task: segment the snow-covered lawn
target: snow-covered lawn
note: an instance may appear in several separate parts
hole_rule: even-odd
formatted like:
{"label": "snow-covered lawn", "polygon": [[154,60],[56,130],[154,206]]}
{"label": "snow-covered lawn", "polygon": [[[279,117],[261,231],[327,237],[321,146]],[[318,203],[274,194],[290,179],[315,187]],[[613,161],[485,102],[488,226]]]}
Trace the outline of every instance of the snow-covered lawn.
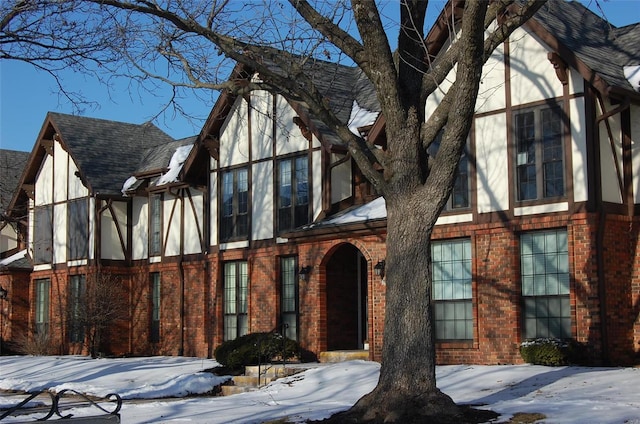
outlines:
{"label": "snow-covered lawn", "polygon": [[[190,394],[205,393],[220,382],[220,377],[200,371],[216,366],[215,360],[180,357],[157,357],[95,360],[78,356],[48,357],[0,356],[0,389],[32,391],[46,388],[56,391],[71,389],[88,394],[102,396],[114,392],[126,399],[155,399],[143,402],[125,401],[121,413],[123,423],[257,423],[286,417],[291,422],[323,419],[336,412],[347,409],[359,398],[375,386],[379,372],[379,363],[356,361],[335,364],[317,365],[302,373],[274,382],[258,391],[226,397],[194,397],[175,399]],[[548,367],[526,365],[510,366],[473,366],[458,365],[437,367],[438,386],[458,403],[478,405],[501,414],[500,421],[505,422],[515,413],[541,413],[546,416],[545,423],[640,423],[640,368],[622,368]],[[16,396],[0,392],[0,409],[16,402]],[[12,422],[8,416],[3,422]]]}

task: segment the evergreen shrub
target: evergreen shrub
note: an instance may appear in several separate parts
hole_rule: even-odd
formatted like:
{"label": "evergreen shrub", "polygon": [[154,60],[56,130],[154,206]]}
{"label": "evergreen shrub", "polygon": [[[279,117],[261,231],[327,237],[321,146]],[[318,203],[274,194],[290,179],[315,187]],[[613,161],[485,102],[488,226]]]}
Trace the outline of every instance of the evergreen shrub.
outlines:
{"label": "evergreen shrub", "polygon": [[251,333],[232,340],[224,342],[215,349],[214,354],[216,361],[226,368],[233,370],[238,370],[242,369],[246,366],[292,358],[298,356],[300,349],[298,343],[288,338],[283,341],[282,335],[274,332],[261,333]]}
{"label": "evergreen shrub", "polygon": [[582,352],[583,348],[580,343],[573,340],[565,340],[553,338],[539,338],[523,342],[520,346],[520,353],[524,361],[530,364],[552,366],[560,366],[574,364],[578,364],[582,362]]}

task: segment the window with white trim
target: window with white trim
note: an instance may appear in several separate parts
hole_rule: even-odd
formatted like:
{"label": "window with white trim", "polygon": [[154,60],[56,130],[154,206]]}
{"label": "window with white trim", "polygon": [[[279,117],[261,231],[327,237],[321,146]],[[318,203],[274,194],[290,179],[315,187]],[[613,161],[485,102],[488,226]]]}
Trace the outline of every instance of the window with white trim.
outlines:
{"label": "window with white trim", "polygon": [[516,155],[516,196],[518,201],[524,201],[565,196],[563,137],[563,119],[564,113],[560,105],[546,106],[517,112],[514,117],[514,124]]}
{"label": "window with white trim", "polygon": [[525,339],[544,338],[571,338],[570,278],[569,269],[567,234],[566,230],[537,231],[520,235],[520,251],[523,306],[523,334]]}
{"label": "window with white trim", "polygon": [[432,293],[434,304],[434,319],[436,340],[473,340],[472,278],[471,265],[471,243],[469,239],[460,239],[458,240],[434,241],[431,248],[432,256]]}

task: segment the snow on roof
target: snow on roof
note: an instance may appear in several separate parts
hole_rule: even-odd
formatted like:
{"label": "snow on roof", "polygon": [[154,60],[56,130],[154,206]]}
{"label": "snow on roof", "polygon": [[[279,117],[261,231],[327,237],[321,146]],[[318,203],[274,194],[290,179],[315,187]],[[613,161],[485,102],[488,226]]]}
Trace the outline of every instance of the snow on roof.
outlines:
{"label": "snow on roof", "polygon": [[24,258],[26,257],[27,250],[25,249],[18,252],[13,255],[8,257],[1,260],[0,261],[0,267],[5,266],[7,266],[14,262]]}
{"label": "snow on roof", "polygon": [[169,164],[169,168],[167,172],[161,175],[159,179],[156,184],[158,186],[177,181],[178,174],[182,168],[184,163],[189,155],[193,147],[193,144],[182,146],[177,148],[172,157]]}
{"label": "snow on roof", "polygon": [[629,81],[634,90],[640,92],[640,65],[635,65],[631,66],[623,66],[623,70],[625,78]]}
{"label": "snow on roof", "polygon": [[122,187],[121,191],[125,196],[126,194],[126,192],[138,181],[136,177],[135,176],[131,176],[125,181]]}
{"label": "snow on roof", "polygon": [[351,132],[357,135],[360,135],[358,128],[370,125],[374,123],[376,119],[380,112],[375,112],[362,108],[354,99],[352,106],[350,117],[348,122],[348,126]]}
{"label": "snow on roof", "polygon": [[327,220],[305,226],[304,229],[309,229],[333,225],[342,225],[369,221],[374,220],[383,219],[387,218],[386,203],[383,197],[378,197],[378,198],[366,204],[354,208]]}

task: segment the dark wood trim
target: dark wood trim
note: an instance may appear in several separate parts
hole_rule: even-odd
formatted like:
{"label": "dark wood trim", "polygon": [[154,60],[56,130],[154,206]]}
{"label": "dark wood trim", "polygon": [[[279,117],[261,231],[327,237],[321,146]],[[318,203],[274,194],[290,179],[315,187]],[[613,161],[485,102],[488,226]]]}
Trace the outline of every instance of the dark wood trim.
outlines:
{"label": "dark wood trim", "polygon": [[622,150],[623,172],[623,182],[624,186],[623,201],[627,206],[627,213],[630,217],[634,215],[634,201],[633,178],[632,149],[631,126],[631,112],[630,108],[627,108],[620,112],[621,118]]}

